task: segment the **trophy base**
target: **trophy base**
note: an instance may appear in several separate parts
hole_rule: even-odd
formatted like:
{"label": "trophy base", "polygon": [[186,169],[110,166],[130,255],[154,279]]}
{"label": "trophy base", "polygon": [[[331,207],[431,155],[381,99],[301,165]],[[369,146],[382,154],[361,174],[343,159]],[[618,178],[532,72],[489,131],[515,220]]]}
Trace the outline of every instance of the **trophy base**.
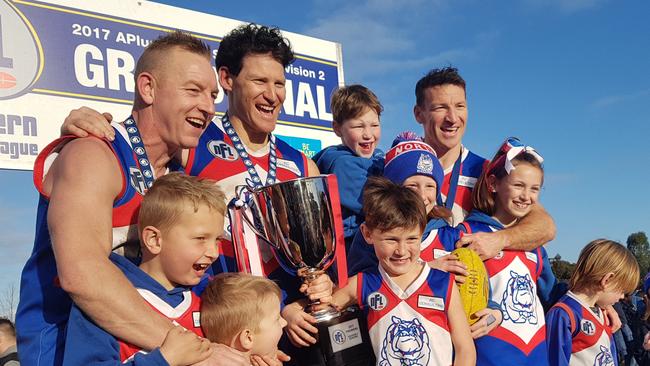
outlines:
{"label": "trophy base", "polygon": [[310,305],[305,309],[305,313],[306,312],[314,317],[317,323],[320,323],[324,322],[329,321],[340,316],[342,312],[340,312],[333,307],[329,306],[328,308],[320,310],[313,310]]}
{"label": "trophy base", "polygon": [[349,307],[339,316],[326,321],[319,322],[316,326],[318,330],[318,342],[313,346],[297,349],[296,354],[292,355],[292,360],[289,364],[304,366],[370,366],[376,364],[374,353],[370,341],[365,317],[358,307]]}

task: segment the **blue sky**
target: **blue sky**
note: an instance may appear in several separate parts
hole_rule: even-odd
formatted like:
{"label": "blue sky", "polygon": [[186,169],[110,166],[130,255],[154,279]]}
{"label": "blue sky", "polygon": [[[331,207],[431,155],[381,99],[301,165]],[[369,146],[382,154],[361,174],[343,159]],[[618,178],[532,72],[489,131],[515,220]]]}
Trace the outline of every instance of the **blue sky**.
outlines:
{"label": "blue sky", "polygon": [[[650,80],[649,24],[650,2],[639,0],[620,2],[601,0],[531,0],[492,2],[473,0],[409,0],[344,1],[334,0],[252,2],[166,1],[161,2],[240,20],[278,26],[282,29],[342,43],[346,83],[362,83],[377,93],[385,108],[382,118],[382,147],[387,147],[394,136],[405,129],[421,132],[412,115],[415,82],[430,68],[451,65],[458,67],[468,84],[469,119],[464,145],[489,159],[504,138],[513,135],[538,149],[545,158],[545,184],[541,200],[558,225],[558,237],[546,248],[551,256],[556,254],[573,261],[582,247],[593,238],[604,237],[624,242],[629,234],[638,231],[650,232],[650,196],[646,193],[650,174]],[[0,223],[5,229],[0,238],[0,297],[10,283],[18,284],[20,270],[31,250],[37,198],[31,179],[31,172],[0,171]]]}

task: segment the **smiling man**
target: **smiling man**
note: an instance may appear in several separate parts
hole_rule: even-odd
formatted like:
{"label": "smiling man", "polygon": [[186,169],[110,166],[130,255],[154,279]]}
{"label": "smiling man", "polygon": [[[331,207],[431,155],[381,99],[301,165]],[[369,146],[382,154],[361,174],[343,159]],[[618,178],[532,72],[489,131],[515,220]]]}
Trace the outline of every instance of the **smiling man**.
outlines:
{"label": "smiling man", "polygon": [[279,114],[286,96],[284,68],[294,61],[294,55],[288,42],[277,28],[249,24],[238,27],[226,35],[221,42],[215,61],[220,83],[228,98],[228,109],[224,116],[209,125],[196,148],[189,151],[184,160],[187,174],[207,177],[216,180],[229,198],[234,196],[236,186],[246,184],[251,187],[266,185],[278,181],[319,174],[316,165],[303,154],[272,134],[276,127]]}
{"label": "smiling man", "polygon": [[[294,60],[294,55],[288,42],[277,28],[248,24],[236,28],[227,34],[221,41],[215,61],[220,83],[228,98],[228,109],[224,116],[209,123],[196,146],[182,151],[181,164],[187,174],[208,178],[217,181],[229,202],[234,196],[236,186],[259,187],[281,181],[320,174],[317,166],[301,152],[293,148],[273,134],[286,93],[284,68]],[[311,325],[316,321],[294,300],[303,298],[299,291],[300,281],[283,270],[275,259],[268,246],[259,244],[259,260],[252,261],[256,269],[255,274],[266,276],[276,281],[284,292],[285,307],[283,313],[288,323],[288,332],[297,344],[306,346],[317,341],[309,332],[316,333],[317,329]],[[106,127],[106,117],[89,108],[84,108],[71,112],[62,128],[62,132],[85,136],[89,133],[110,139],[114,134]],[[213,273],[238,271],[234,258],[234,249],[230,240],[223,240],[219,256],[212,269]],[[326,274],[309,283],[309,298],[326,302],[331,298],[332,282]],[[244,229],[244,239],[248,243],[254,243],[258,240],[252,231]],[[227,220],[225,226],[225,236],[229,237],[230,226]]]}
{"label": "smiling man", "polygon": [[[18,346],[22,363],[32,365],[61,365],[63,358],[63,346],[72,300],[97,324],[110,333],[130,343],[149,350],[161,345],[172,325],[170,321],[153,311],[118,268],[108,259],[112,250],[129,257],[137,255],[137,214],[142,196],[156,177],[166,174],[170,160],[184,149],[195,147],[201,134],[213,117],[217,86],[216,77],[210,63],[210,49],[205,43],[185,33],[173,32],[154,41],[146,49],[138,61],[135,74],[135,96],[132,115],[122,123],[113,123],[110,128],[117,137],[111,142],[95,138],[74,139],[68,136],[58,139],[46,147],[37,158],[34,170],[34,181],[40,194],[34,250],[22,273],[20,299],[17,314]],[[223,347],[215,354],[220,361],[212,364],[244,365],[250,362],[236,351]]]}
{"label": "smiling man", "polygon": [[[195,149],[189,150],[183,160],[186,173],[216,180],[226,194],[228,200],[235,196],[235,187],[243,185],[256,188],[282,181],[319,174],[319,170],[313,161],[273,134],[286,93],[285,67],[294,61],[294,55],[288,42],[277,28],[249,24],[240,26],[226,35],[221,42],[215,61],[220,83],[228,98],[228,109],[223,117],[210,124]],[[299,291],[301,281],[282,269],[266,244],[260,244],[256,256],[260,260],[250,260],[253,274],[265,276],[275,281],[283,292],[283,316],[288,323],[287,331],[293,343],[304,346],[315,343],[316,339],[312,335],[318,330],[312,325],[316,320],[305,312],[298,301],[304,297]],[[234,249],[231,241],[223,240],[221,256],[213,266],[214,273],[238,271],[234,258]],[[312,299],[327,300],[331,295],[332,283],[326,274],[310,283],[309,294]],[[252,231],[244,227],[243,238],[249,245],[257,242],[257,238]],[[283,348],[292,352],[287,343]],[[227,221],[226,232],[231,228]]]}
{"label": "smiling man", "polygon": [[[423,125],[425,140],[435,151],[445,171],[445,176],[441,191],[446,207],[452,210],[453,215],[452,226],[458,225],[472,209],[472,190],[488,161],[472,152],[462,145],[462,138],[467,128],[468,110],[466,95],[466,84],[456,68],[448,67],[432,70],[417,82],[415,90],[416,98],[414,113],[416,121]],[[468,245],[479,253],[483,259],[494,257],[502,249],[532,250],[553,239],[555,235],[555,226],[552,219],[538,203],[531,212],[514,226],[495,233],[481,233],[465,235],[457,245],[462,246]]]}

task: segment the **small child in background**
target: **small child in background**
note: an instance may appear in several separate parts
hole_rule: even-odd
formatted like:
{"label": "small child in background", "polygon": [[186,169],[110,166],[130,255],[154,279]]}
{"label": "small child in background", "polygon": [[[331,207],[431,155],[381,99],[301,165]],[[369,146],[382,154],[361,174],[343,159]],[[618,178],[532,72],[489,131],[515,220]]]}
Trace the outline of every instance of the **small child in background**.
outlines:
{"label": "small child in background", "polygon": [[205,335],[210,341],[223,344],[250,355],[254,354],[262,356],[267,355],[275,357],[283,329],[287,324],[280,314],[281,291],[277,284],[270,280],[265,278],[242,273],[224,273],[216,276],[212,279],[202,294],[201,318],[202,328]]}
{"label": "small child in background", "polygon": [[639,276],[639,266],[633,254],[621,244],[610,240],[599,239],[591,242],[582,250],[569,283],[570,289],[551,309],[547,314],[547,330],[548,350],[550,365],[556,366],[565,365],[618,365],[618,359],[612,333],[603,308],[610,306],[622,299],[625,293],[630,293],[637,287]]}
{"label": "small child in background", "polygon": [[73,303],[67,330],[63,365],[122,364],[188,365],[204,360],[212,353],[210,342],[202,336],[200,320],[200,298],[193,293],[191,288],[199,283],[206,271],[218,256],[217,243],[222,234],[225,208],[225,196],[214,182],[177,173],[170,173],[157,179],[144,197],[139,212],[138,228],[143,259],[139,267],[123,257],[114,253],[110,254],[110,259],[124,274],[151,307],[177,325],[169,331],[162,345],[148,353],[133,345],[118,339],[96,325]]}
{"label": "small child in background", "polygon": [[367,316],[370,337],[378,365],[474,365],[476,356],[470,332],[453,275],[430,267],[420,260],[421,237],[427,222],[426,210],[422,199],[413,190],[400,186],[382,177],[371,177],[365,187],[363,195],[365,221],[360,227],[360,231],[368,244],[372,246],[380,264],[371,270],[362,272],[350,278],[347,286],[334,292],[332,303],[341,309],[354,303],[358,304]]}
{"label": "small child in background", "polygon": [[334,132],[342,139],[342,144],[328,147],[319,152],[313,158],[322,174],[336,174],[338,182],[344,226],[346,249],[349,249],[352,240],[360,224],[363,220],[361,213],[362,203],[361,199],[363,187],[368,177],[381,175],[383,168],[383,152],[377,148],[380,138],[380,117],[383,107],[374,93],[364,86],[355,84],[337,89],[332,97],[331,104]]}

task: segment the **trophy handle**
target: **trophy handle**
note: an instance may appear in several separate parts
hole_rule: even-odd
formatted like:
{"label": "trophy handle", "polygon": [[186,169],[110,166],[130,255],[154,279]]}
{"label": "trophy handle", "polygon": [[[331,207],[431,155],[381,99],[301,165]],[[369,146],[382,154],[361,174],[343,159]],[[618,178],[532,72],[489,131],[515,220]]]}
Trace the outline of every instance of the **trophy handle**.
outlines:
{"label": "trophy handle", "polygon": [[[241,224],[242,220],[246,223],[249,228],[254,232],[257,237],[266,238],[266,236],[250,218],[246,213],[250,213],[253,214],[249,204],[250,200],[247,195],[255,192],[251,188],[245,185],[235,187],[236,193],[234,198],[229,205],[229,210],[239,217],[239,231],[241,232],[242,228]],[[231,234],[235,231],[231,226]]]}
{"label": "trophy handle", "polygon": [[[250,195],[257,193],[252,189],[245,185],[240,185],[235,188],[235,196],[228,205],[228,212],[230,220],[230,232],[235,256],[235,260],[240,271],[257,275],[262,275],[261,266],[254,264],[260,262],[257,244],[252,247],[250,243],[246,244],[246,234],[244,229],[251,230],[257,240],[262,239],[266,243],[276,249],[280,248],[276,244],[268,240],[265,227],[261,223],[255,224],[256,214],[260,215],[253,206],[259,204]],[[257,217],[258,221],[262,221]]]}
{"label": "trophy handle", "polygon": [[237,208],[233,200],[228,206],[228,211],[230,219],[230,224],[231,238],[235,256],[235,260],[237,264],[237,268],[244,273],[253,273],[251,266],[249,254],[245,244],[243,224],[242,219],[243,215],[242,208]]}

